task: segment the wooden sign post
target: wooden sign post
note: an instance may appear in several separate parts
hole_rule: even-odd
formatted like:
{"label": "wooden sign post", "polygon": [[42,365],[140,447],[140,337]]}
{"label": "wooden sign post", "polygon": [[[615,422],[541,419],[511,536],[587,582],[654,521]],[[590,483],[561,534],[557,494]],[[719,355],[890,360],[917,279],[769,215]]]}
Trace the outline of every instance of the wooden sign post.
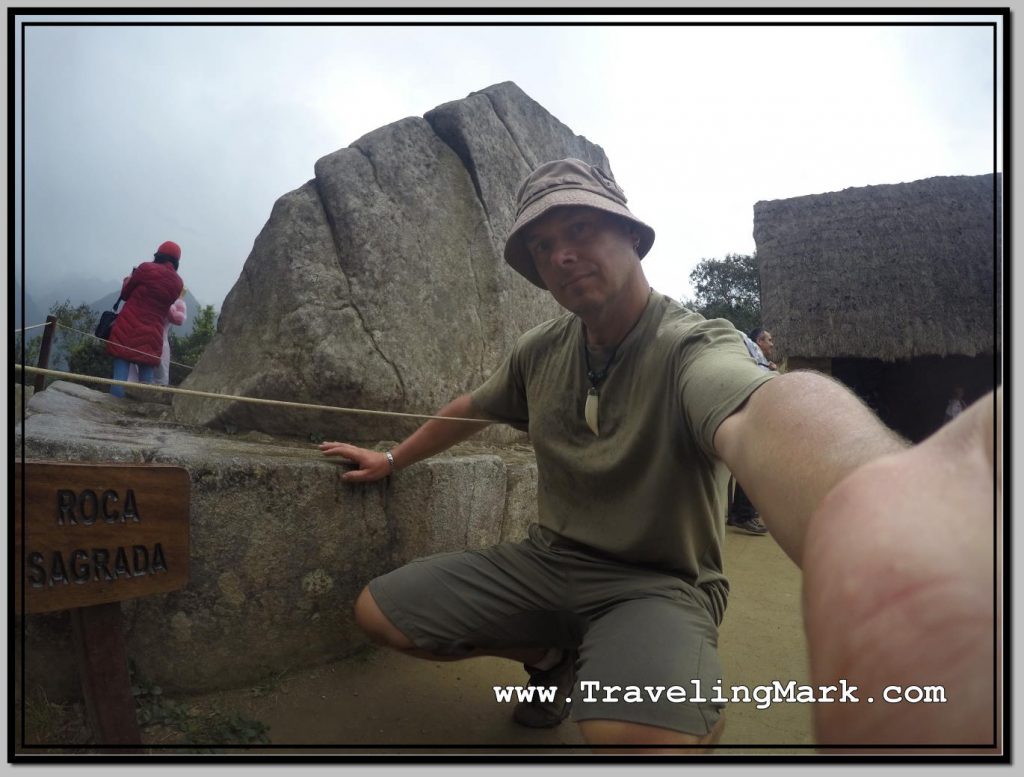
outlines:
{"label": "wooden sign post", "polygon": [[105,745],[133,745],[141,742],[128,675],[127,656],[121,622],[119,601],[183,588],[188,582],[190,481],[186,469],[165,465],[109,465],[20,462],[15,464],[16,610],[20,613],[37,613],[69,609],[86,709],[98,743]]}

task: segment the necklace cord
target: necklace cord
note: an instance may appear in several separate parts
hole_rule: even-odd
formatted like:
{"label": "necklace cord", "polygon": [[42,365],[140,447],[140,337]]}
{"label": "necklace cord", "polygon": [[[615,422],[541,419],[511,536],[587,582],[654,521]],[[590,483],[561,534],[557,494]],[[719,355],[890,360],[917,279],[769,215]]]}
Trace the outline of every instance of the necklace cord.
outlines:
{"label": "necklace cord", "polygon": [[[626,333],[613,348],[609,360],[600,371],[593,370],[590,363],[587,341],[587,331],[586,324],[581,321],[583,336],[582,341],[584,360],[587,371],[587,377],[595,393],[605,379],[617,355],[619,348],[636,328],[647,309],[647,305],[645,305],[639,316]],[[652,288],[648,289],[648,303],[653,292]]]}

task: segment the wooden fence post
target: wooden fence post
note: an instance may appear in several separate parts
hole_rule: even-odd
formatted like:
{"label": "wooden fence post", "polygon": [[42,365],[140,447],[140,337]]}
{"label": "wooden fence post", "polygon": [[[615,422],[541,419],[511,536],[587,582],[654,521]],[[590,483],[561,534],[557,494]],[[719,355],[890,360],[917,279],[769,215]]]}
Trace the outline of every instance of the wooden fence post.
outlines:
{"label": "wooden fence post", "polygon": [[[44,329],[37,366],[42,369],[48,369],[52,343],[56,327],[56,319],[53,315],[48,315],[46,321],[47,325]],[[34,393],[38,393],[45,389],[45,375],[41,374],[37,374],[35,378],[34,387]]]}
{"label": "wooden fence post", "polygon": [[[141,739],[134,699],[131,692],[126,645],[122,630],[120,601],[70,609],[74,646],[88,719],[99,745],[140,745]],[[126,749],[122,747],[115,752],[143,752],[139,749]]]}

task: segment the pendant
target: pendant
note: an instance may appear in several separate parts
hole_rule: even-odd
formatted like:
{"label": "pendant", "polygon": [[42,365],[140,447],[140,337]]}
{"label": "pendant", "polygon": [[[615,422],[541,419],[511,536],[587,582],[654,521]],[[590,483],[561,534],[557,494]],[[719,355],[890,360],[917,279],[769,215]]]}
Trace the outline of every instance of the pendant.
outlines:
{"label": "pendant", "polygon": [[585,420],[587,425],[595,435],[599,435],[598,428],[598,393],[597,389],[592,387],[588,391],[585,406]]}

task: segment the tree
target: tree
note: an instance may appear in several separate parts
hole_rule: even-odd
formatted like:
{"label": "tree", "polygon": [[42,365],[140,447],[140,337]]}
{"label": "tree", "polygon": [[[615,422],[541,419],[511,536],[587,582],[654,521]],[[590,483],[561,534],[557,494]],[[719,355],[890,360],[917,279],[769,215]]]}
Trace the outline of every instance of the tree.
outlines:
{"label": "tree", "polygon": [[[179,364],[171,363],[169,381],[170,385],[177,386],[184,380],[198,361],[203,352],[214,336],[216,329],[216,315],[212,304],[201,308],[195,319],[192,331],[189,335],[182,337],[177,336],[172,330],[169,335],[171,361]],[[178,366],[181,364],[188,365],[188,367]]]}
{"label": "tree", "polygon": [[[68,300],[51,306],[49,313],[57,319],[48,366],[53,369],[100,377],[108,377],[112,374],[113,360],[106,352],[104,343],[91,335],[98,321],[98,315],[86,303],[75,306]],[[33,338],[28,344],[24,358],[25,365],[36,366],[42,340],[41,335]],[[53,380],[48,378],[47,383]]]}
{"label": "tree", "polygon": [[727,254],[723,259],[703,259],[690,274],[690,279],[696,292],[696,299],[688,303],[697,311],[707,318],[724,318],[732,322],[737,329],[746,332],[761,324],[760,297],[760,275],[756,255]]}

